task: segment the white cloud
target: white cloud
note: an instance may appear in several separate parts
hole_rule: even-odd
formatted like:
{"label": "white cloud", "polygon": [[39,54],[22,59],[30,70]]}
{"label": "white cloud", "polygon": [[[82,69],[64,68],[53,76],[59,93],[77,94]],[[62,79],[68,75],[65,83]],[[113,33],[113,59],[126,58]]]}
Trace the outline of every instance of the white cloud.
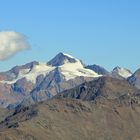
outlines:
{"label": "white cloud", "polygon": [[0,61],[5,60],[11,57],[17,53],[21,51],[29,48],[29,45],[25,36],[19,33],[12,31],[4,31],[0,32]]}

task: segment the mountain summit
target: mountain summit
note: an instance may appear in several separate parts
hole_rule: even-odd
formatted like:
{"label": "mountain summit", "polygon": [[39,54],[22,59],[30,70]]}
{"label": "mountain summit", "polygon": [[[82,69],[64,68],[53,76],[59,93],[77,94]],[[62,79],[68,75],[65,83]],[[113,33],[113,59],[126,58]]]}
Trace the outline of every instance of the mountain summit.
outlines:
{"label": "mountain summit", "polygon": [[58,54],[47,63],[48,65],[55,66],[60,66],[67,63],[74,63],[78,61],[78,60],[71,56],[67,54],[61,52],[61,53]]}
{"label": "mountain summit", "polygon": [[117,66],[117,67],[114,68],[112,72],[112,76],[116,78],[122,79],[122,78],[126,79],[132,75],[132,72],[129,70],[128,69]]}

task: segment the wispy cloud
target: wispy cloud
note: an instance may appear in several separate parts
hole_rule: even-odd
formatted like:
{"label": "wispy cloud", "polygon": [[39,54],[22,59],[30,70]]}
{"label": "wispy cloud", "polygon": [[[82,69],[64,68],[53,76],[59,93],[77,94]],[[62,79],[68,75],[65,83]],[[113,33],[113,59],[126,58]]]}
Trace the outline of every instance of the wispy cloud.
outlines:
{"label": "wispy cloud", "polygon": [[26,37],[23,35],[17,32],[13,31],[4,31],[0,32],[0,61],[6,60],[7,59],[13,56],[17,53],[21,51],[29,48],[29,45]]}

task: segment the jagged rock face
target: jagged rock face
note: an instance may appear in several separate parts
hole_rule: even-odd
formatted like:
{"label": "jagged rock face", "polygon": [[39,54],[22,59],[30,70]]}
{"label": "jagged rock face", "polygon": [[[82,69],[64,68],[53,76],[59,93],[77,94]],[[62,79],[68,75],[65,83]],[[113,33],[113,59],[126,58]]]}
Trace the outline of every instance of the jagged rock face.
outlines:
{"label": "jagged rock face", "polygon": [[129,70],[125,68],[117,67],[115,67],[112,72],[111,72],[113,77],[115,78],[122,79],[126,79],[132,75],[132,72]]}
{"label": "jagged rock face", "polygon": [[31,82],[26,80],[26,78],[21,78],[23,79],[18,80],[16,83],[12,84],[12,88],[14,92],[14,93],[21,94],[24,96],[30,94],[30,93],[34,88],[34,84]]}
{"label": "jagged rock face", "polygon": [[128,78],[128,82],[132,85],[138,88],[139,90],[140,88],[140,69],[138,69],[132,76]]}
{"label": "jagged rock face", "polygon": [[109,76],[110,74],[106,69],[98,65],[94,65],[96,64],[92,65],[89,65],[84,68],[90,69],[94,71],[98,74],[100,75]]}
{"label": "jagged rock face", "polygon": [[126,95],[130,96],[136,93],[140,93],[140,91],[132,86],[125,80],[121,80],[109,77],[102,77],[92,81],[91,82],[87,82],[73,89],[67,90],[63,92],[62,93],[55,96],[54,98],[59,98],[57,99],[64,98],[68,98],[66,97],[72,98],[86,100],[94,100],[99,97],[101,97],[109,99],[115,99],[120,97]]}
{"label": "jagged rock face", "polygon": [[12,85],[4,84],[0,83],[0,104],[1,106],[0,107],[7,107],[9,104],[10,102],[12,104],[18,101],[21,101],[22,96],[18,94],[14,94],[12,89],[11,86]]}
{"label": "jagged rock face", "polygon": [[[92,80],[93,78],[78,77],[73,80],[68,80],[68,81],[60,79],[56,79],[55,77],[51,79],[50,80],[47,76],[46,79],[47,77],[47,82],[45,78],[43,82],[42,80],[42,83],[32,91],[30,95],[31,95],[32,99],[36,102],[42,101],[48,99],[49,99],[58,94],[59,94],[64,91],[68,89],[74,88],[74,87],[78,86],[78,85],[83,83],[83,82]],[[55,80],[62,80],[58,82],[58,81]],[[49,80],[51,82],[48,82],[48,78]]]}

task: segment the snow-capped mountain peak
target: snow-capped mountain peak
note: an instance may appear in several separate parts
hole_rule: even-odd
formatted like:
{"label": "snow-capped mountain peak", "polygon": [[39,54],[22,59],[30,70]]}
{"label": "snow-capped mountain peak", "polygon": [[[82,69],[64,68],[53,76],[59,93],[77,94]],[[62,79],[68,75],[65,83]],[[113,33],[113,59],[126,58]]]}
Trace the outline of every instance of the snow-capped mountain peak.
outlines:
{"label": "snow-capped mountain peak", "polygon": [[29,81],[33,82],[31,83],[36,83],[36,78],[40,75],[44,75],[44,76],[54,69],[54,67],[50,66],[49,66],[45,63],[38,62],[36,65],[32,65],[32,67],[28,67],[28,64],[31,64],[29,63],[25,65],[21,66],[17,66],[20,67],[22,67],[22,69],[20,68],[18,71],[18,73],[16,77],[12,80],[4,80],[0,81],[2,83],[12,84],[17,82],[19,80],[25,78]]}
{"label": "snow-capped mountain peak", "polygon": [[0,83],[14,84],[15,83],[19,80],[23,79],[24,78],[28,81],[33,82],[31,83],[36,84],[37,77],[41,75],[45,77],[50,74],[50,72],[57,68],[59,68],[61,73],[66,81],[72,79],[76,78],[77,77],[83,76],[84,77],[97,77],[102,75],[99,75],[95,72],[91,70],[84,68],[83,63],[79,60],[67,54],[63,53],[60,53],[57,55],[51,60],[47,63],[42,63],[34,61],[35,62],[28,63],[22,66],[17,66],[12,69],[9,71],[8,72],[9,75],[12,75],[12,73],[16,73],[16,75],[9,80],[9,79],[0,80]]}
{"label": "snow-capped mountain peak", "polygon": [[114,68],[112,72],[112,75],[114,76],[116,76],[114,75],[119,76],[123,78],[127,78],[126,79],[132,75],[132,72],[129,70],[128,69],[117,66],[117,67]]}
{"label": "snow-capped mountain peak", "polygon": [[74,58],[75,59],[74,57],[66,53],[64,53],[60,52],[65,56],[66,56],[70,58]]}
{"label": "snow-capped mountain peak", "polygon": [[79,62],[79,60],[73,57],[72,56],[65,53],[60,53],[58,54],[47,63],[48,65],[55,66],[59,66],[63,65],[67,63],[76,63],[78,60]]}

